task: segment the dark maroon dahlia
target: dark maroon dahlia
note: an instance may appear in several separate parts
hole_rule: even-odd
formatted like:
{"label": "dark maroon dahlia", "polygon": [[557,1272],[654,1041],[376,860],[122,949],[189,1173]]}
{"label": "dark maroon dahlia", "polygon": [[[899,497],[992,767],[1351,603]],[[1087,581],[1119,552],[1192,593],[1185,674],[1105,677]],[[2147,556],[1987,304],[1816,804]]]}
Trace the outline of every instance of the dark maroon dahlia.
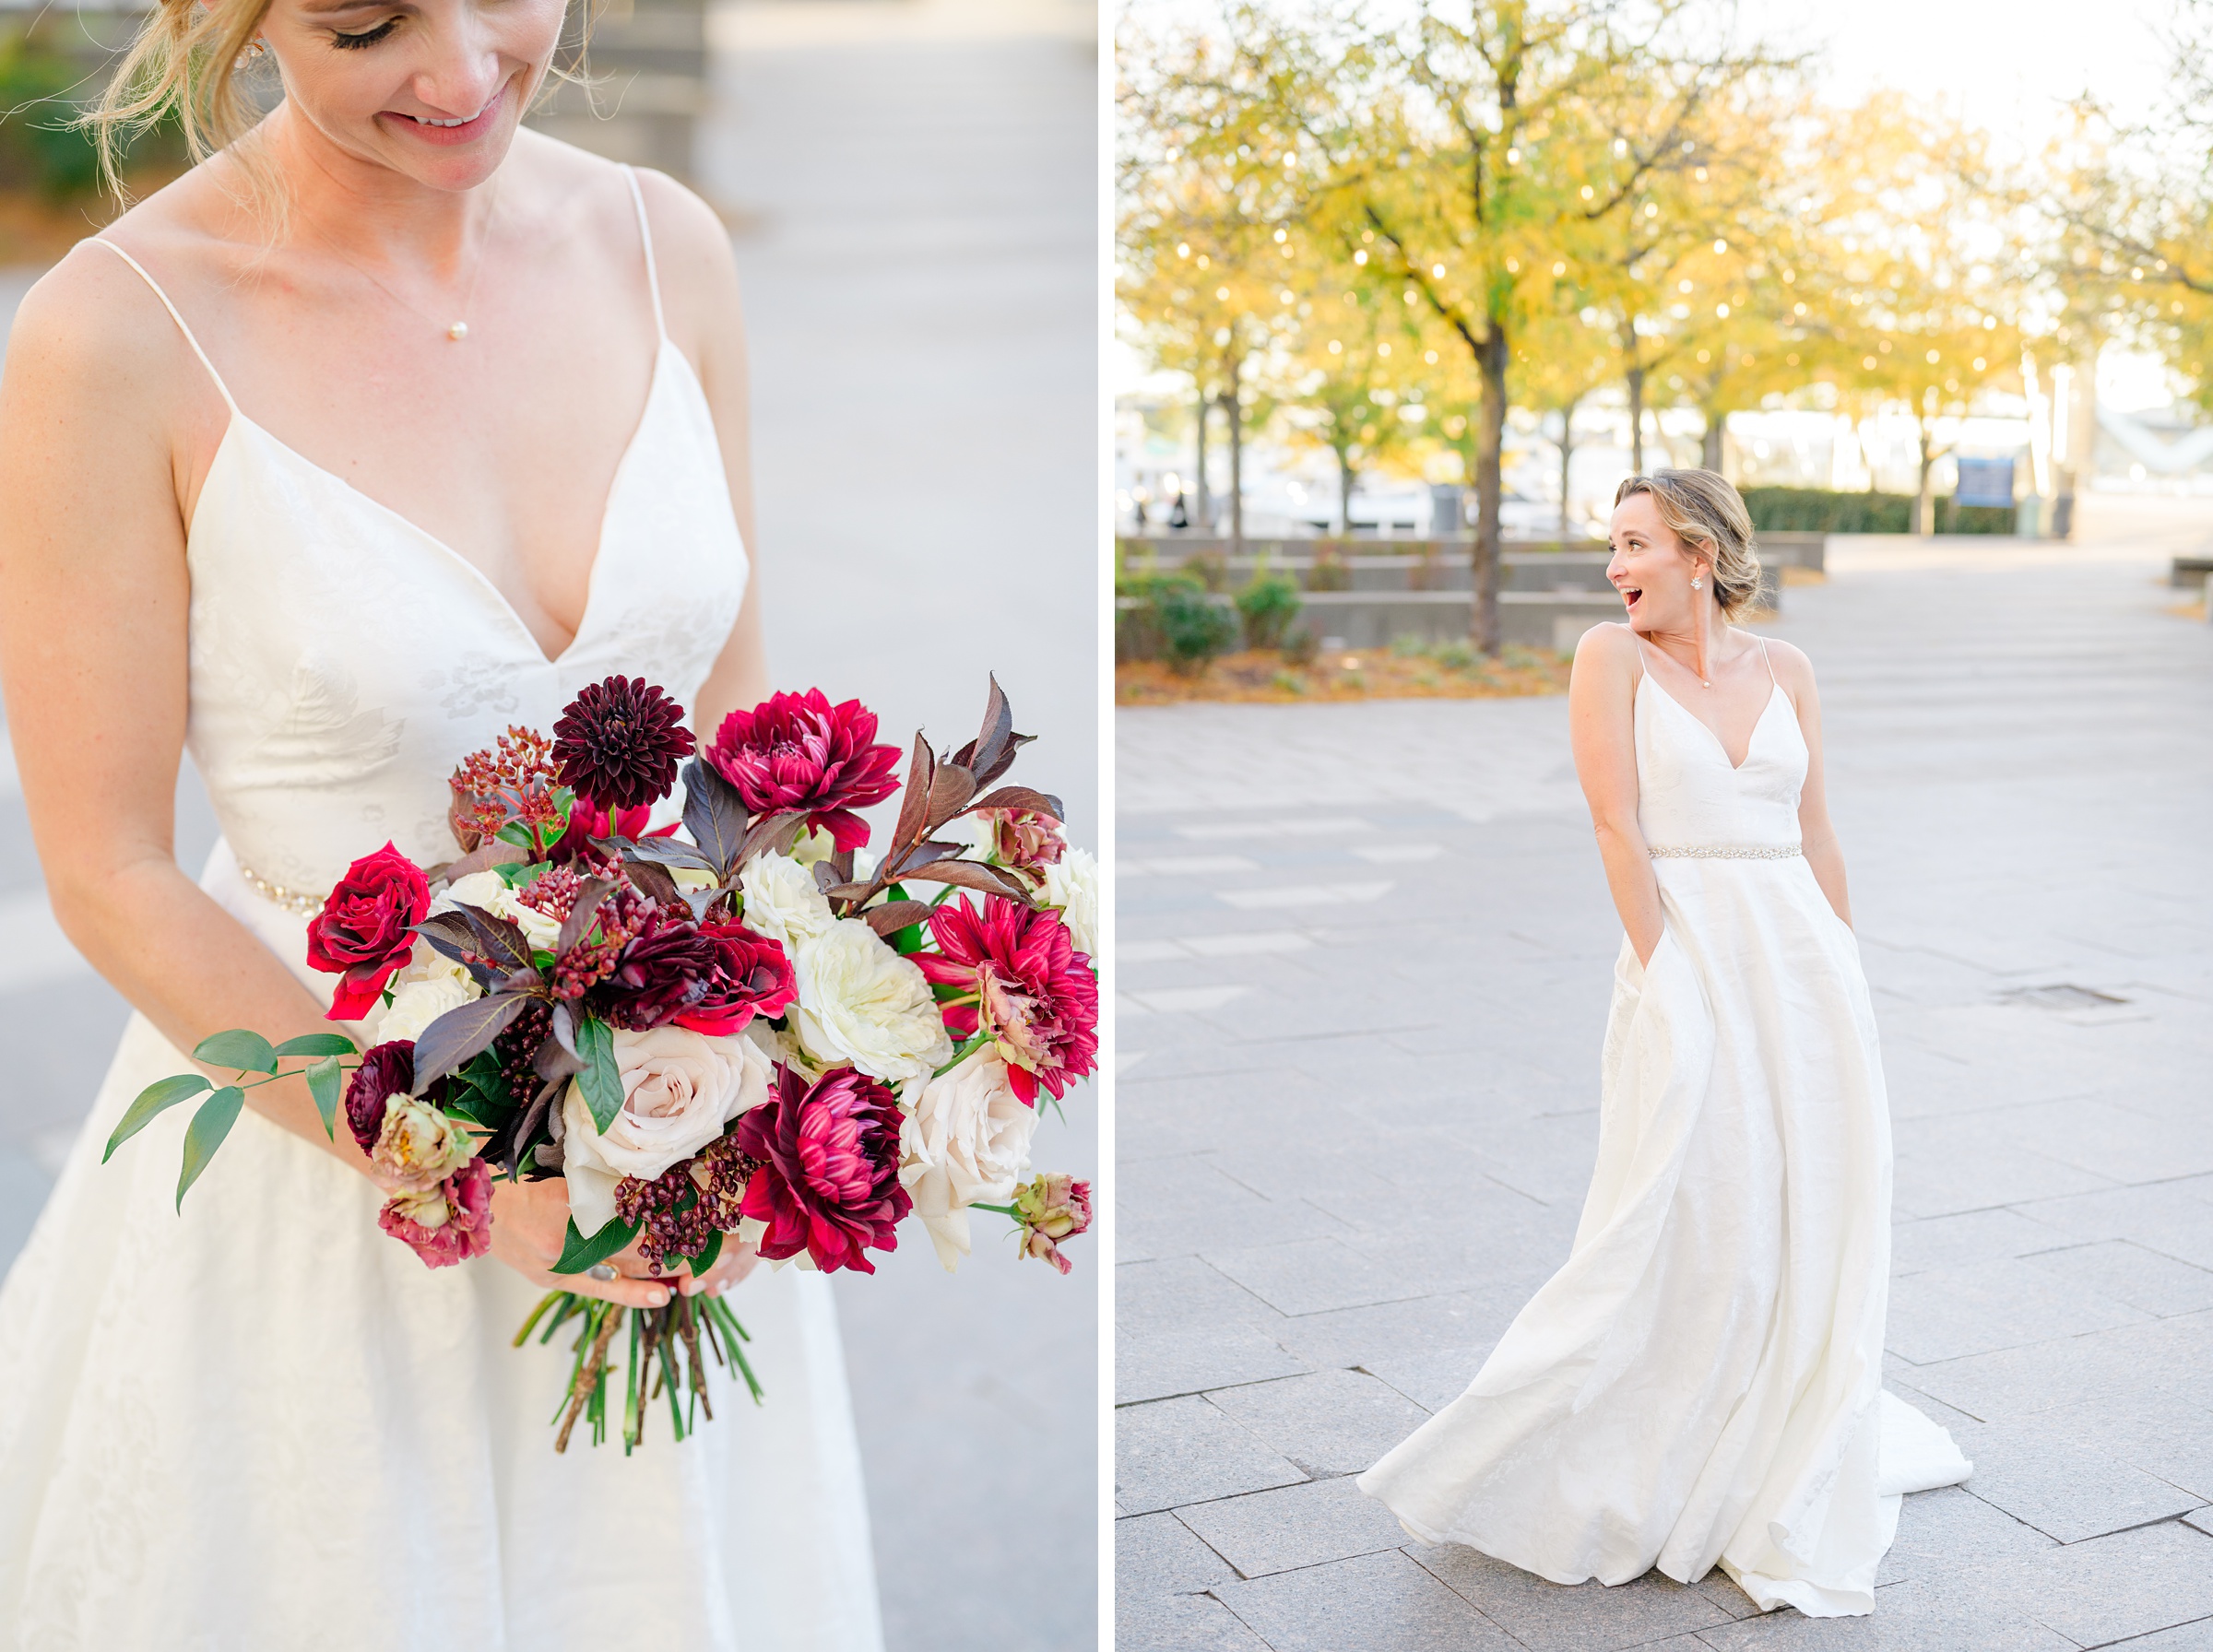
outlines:
{"label": "dark maroon dahlia", "polygon": [[695,738],[683,725],[683,709],[654,684],[618,675],[582,690],[554,726],[554,754],[562,782],[602,812],[633,809],[666,797],[674,785],[679,760],[695,750]]}
{"label": "dark maroon dahlia", "polygon": [[400,1040],[377,1044],[367,1051],[349,1081],[343,1100],[348,1124],[365,1154],[373,1150],[381,1131],[387,1102],[393,1097],[410,1094],[413,1081],[413,1041]]}
{"label": "dark maroon dahlia", "polygon": [[769,1224],[758,1244],[759,1255],[775,1261],[805,1252],[822,1272],[844,1268],[875,1272],[864,1251],[896,1249],[896,1224],[911,1211],[911,1199],[898,1179],[901,1112],[890,1089],[851,1068],[835,1068],[811,1086],[804,1075],[779,1066],[774,1095],[740,1115],[735,1136],[739,1151],[762,1162],[748,1185],[741,1213]]}
{"label": "dark maroon dahlia", "polygon": [[878,719],[856,699],[833,707],[820,690],[802,694],[777,693],[751,711],[733,712],[723,723],[704,757],[730,784],[754,816],[781,811],[805,812],[810,829],[829,831],[840,850],[860,847],[869,841],[869,826],[853,811],[883,801],[897,789],[898,748],[875,742]]}
{"label": "dark maroon dahlia", "polygon": [[661,906],[645,912],[608,975],[593,989],[593,1001],[612,1025],[640,1032],[673,1022],[713,1037],[741,1032],[756,1015],[777,1017],[796,999],[796,979],[780,944],[733,923],[698,923],[680,912]]}
{"label": "dark maroon dahlia", "polygon": [[943,1005],[947,1031],[962,1040],[983,1031],[1008,1064],[1010,1083],[1020,1099],[1033,1106],[1039,1085],[1059,1098],[1071,1081],[1095,1070],[1097,1052],[1097,979],[1056,911],[1035,909],[1001,896],[988,895],[980,913],[964,894],[957,903],[940,906],[929,920],[938,952],[916,952],[912,960],[933,985],[961,988],[961,999]]}

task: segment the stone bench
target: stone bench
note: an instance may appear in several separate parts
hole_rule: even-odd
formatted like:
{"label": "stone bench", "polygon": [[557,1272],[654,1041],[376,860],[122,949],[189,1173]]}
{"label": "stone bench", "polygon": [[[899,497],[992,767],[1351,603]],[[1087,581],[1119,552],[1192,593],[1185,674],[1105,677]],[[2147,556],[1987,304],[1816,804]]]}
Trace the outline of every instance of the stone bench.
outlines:
{"label": "stone bench", "polygon": [[2213,574],[2213,555],[2175,556],[2172,560],[2170,583],[2173,588],[2205,590],[2209,574]]}

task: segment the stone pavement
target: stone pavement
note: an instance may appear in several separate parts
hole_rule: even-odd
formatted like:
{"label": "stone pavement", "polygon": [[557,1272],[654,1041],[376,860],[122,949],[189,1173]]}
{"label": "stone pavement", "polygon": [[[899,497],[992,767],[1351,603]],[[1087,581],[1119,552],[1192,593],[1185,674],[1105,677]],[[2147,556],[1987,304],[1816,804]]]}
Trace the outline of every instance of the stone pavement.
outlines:
{"label": "stone pavement", "polygon": [[[751,331],[761,567],[776,679],[862,698],[885,714],[887,738],[966,738],[982,707],[986,669],[997,668],[1025,729],[1040,735],[1016,775],[1064,794],[1078,840],[1096,843],[1095,576],[1095,52],[1081,41],[1091,8],[1065,0],[851,0],[834,6],[763,4],[716,16],[717,112],[702,132],[704,181],[732,218]],[[985,1220],[975,1260],[949,1279],[918,1237],[869,1278],[841,1278],[839,1295],[891,1652],[946,1652],[1035,1637],[1063,1646],[1088,1645],[1095,1620],[1097,1254],[1080,1240],[1072,1279],[1015,1257]],[[52,924],[5,741],[0,741],[0,1034],[11,1062],[0,1096],[0,1268],[20,1248],[128,1013]],[[1086,1175],[1097,1169],[1095,1094],[1084,1085],[1038,1136],[1041,1159]],[[190,774],[180,790],[179,859],[197,867],[217,829]],[[0,331],[35,272],[0,271]],[[925,623],[948,640],[917,643]]]}
{"label": "stone pavement", "polygon": [[1793,589],[1782,634],[1808,650],[1823,680],[1831,787],[1885,1045],[1898,1148],[1888,1384],[1950,1428],[1978,1469],[1969,1485],[1909,1498],[1871,1619],[1761,1617],[1726,1579],[1559,1588],[1463,1549],[1416,1546],[1348,1480],[1462,1388],[1506,1323],[1568,1251],[1594,1150],[1599,1044],[1618,934],[1568,763],[1563,700],[1123,710],[1119,715],[1118,1646],[1300,1652],[1797,1648],[2213,1649],[2213,905],[2205,860],[2213,790],[2213,630],[2170,614],[2162,558],[2209,525],[2093,499],[2078,548],[1832,541],[1828,582]]}

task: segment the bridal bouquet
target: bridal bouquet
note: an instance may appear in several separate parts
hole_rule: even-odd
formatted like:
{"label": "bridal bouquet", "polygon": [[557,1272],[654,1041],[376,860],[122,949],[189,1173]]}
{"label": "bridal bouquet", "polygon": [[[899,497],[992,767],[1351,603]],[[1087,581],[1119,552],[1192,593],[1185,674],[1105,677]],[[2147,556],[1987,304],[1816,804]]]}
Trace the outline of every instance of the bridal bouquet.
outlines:
{"label": "bridal bouquet", "polygon": [[[572,1217],[556,1273],[582,1273],[633,1245],[652,1272],[707,1271],[731,1234],[774,1262],[874,1272],[868,1252],[894,1250],[900,1223],[918,1216],[948,1269],[971,1249],[970,1210],[1010,1216],[1023,1253],[1071,1269],[1059,1245],[1090,1225],[1088,1184],[1030,1166],[1040,1094],[1055,1102],[1096,1063],[1095,863],[1064,840],[1057,798],[1000,781],[1025,743],[995,681],[977,738],[943,756],[917,734],[890,845],[871,864],[861,810],[900,793],[898,749],[875,743],[877,718],[858,702],[785,693],[728,717],[703,751],[675,702],[645,681],[617,676],[582,690],[547,735],[517,726],[461,763],[451,781],[456,860],[420,868],[390,844],[355,862],[308,928],[308,962],[338,977],[329,1018],[373,1028],[371,1048],[332,1032],[274,1044],[246,1030],[215,1033],[193,1056],[240,1076],[221,1088],[196,1072],[161,1080],[137,1096],[106,1147],[109,1154],[164,1109],[206,1092],[186,1131],[178,1202],[222,1143],[252,1088],[300,1068],[333,1137],[340,1110],[387,1196],[378,1223],[435,1268],[489,1250],[491,1180],[564,1177]],[[666,1391],[676,1439],[709,1404],[702,1349],[762,1394],[742,1350],[748,1335],[720,1298],[673,1292],[665,1307],[638,1311],[562,1291],[540,1302],[515,1340],[577,1328],[557,1450],[580,1419],[605,1439],[615,1336],[627,1327],[621,1433],[626,1451],[642,1441],[646,1405]],[[681,776],[681,823],[647,827]]]}

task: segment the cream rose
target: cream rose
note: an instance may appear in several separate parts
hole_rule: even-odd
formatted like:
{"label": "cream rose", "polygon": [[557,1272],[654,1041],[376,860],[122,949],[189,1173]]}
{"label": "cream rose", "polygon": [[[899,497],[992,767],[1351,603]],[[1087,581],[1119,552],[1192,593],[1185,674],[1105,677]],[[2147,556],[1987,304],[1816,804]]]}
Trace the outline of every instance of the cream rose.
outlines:
{"label": "cream rose", "polygon": [[941,1076],[911,1082],[904,1089],[901,1178],[944,1267],[950,1272],[972,1248],[967,1207],[980,1201],[1008,1202],[1026,1172],[1038,1115],[1013,1094],[1002,1059],[986,1048]]}
{"label": "cream rose", "polygon": [[392,999],[377,1026],[376,1041],[414,1040],[442,1015],[481,996],[467,970],[424,948],[428,961],[420,956],[391,983]]}
{"label": "cream rose", "polygon": [[812,1060],[821,1064],[849,1063],[870,1076],[893,1085],[924,1077],[952,1056],[952,1045],[928,983],[915,963],[894,952],[862,919],[835,920],[826,933],[800,940],[793,959],[799,996],[790,1021]]}
{"label": "cream rose", "polygon": [[754,857],[740,869],[739,887],[743,902],[743,921],[746,926],[782,944],[788,957],[795,953],[800,942],[827,933],[837,922],[811,873],[786,856],[763,854]]}
{"label": "cream rose", "polygon": [[1096,858],[1089,852],[1071,845],[1058,862],[1041,867],[1044,885],[1041,899],[1045,904],[1059,908],[1077,950],[1097,961],[1098,878]]}
{"label": "cream rose", "polygon": [[453,883],[432,903],[432,912],[450,910],[455,904],[466,904],[516,924],[534,950],[554,950],[562,921],[525,904],[498,871],[487,870],[467,875]]}
{"label": "cream rose", "polygon": [[623,1107],[601,1134],[579,1086],[573,1080],[562,1103],[562,1165],[573,1215],[579,1232],[591,1235],[615,1215],[614,1188],[626,1175],[652,1181],[715,1139],[731,1118],[768,1099],[773,1068],[766,1056],[746,1036],[709,1037],[674,1025],[645,1032],[614,1031],[614,1056],[624,1096]]}

